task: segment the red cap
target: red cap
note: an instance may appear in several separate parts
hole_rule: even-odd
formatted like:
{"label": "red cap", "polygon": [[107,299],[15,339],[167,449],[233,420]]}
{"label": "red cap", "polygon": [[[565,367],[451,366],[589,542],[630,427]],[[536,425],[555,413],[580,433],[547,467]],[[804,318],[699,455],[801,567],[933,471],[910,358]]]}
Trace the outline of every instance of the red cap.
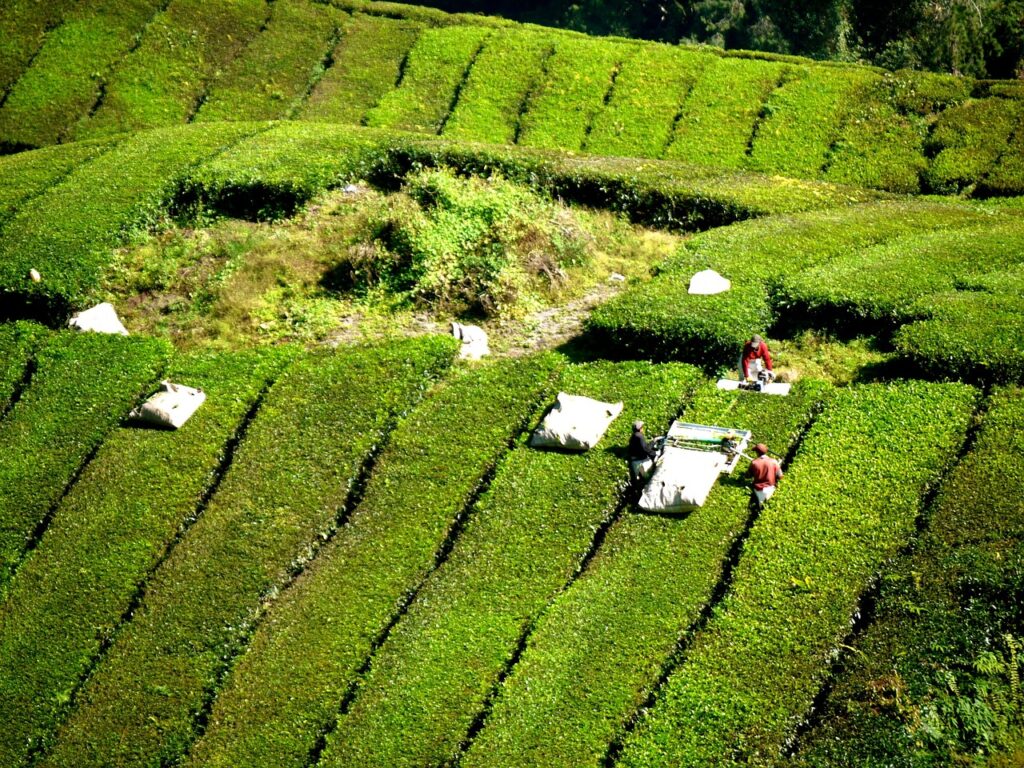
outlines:
{"label": "red cap", "polygon": [[768,449],[766,445],[761,443],[755,445],[755,451],[759,456],[764,455],[768,453]]}

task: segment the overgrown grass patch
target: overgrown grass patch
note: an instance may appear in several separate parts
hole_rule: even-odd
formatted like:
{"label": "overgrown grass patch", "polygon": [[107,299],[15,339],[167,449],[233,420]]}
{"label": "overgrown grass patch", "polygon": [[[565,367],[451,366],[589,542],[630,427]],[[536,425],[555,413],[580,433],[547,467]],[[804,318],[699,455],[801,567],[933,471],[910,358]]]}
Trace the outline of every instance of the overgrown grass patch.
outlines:
{"label": "overgrown grass patch", "polygon": [[296,115],[303,119],[354,124],[361,124],[365,117],[395,85],[401,71],[402,63],[423,29],[422,24],[407,19],[392,19],[356,14],[346,28],[344,34],[332,54],[333,64],[318,81],[310,96]]}
{"label": "overgrown grass patch", "polygon": [[[721,579],[732,547],[749,522],[750,486],[740,476],[743,465],[730,477],[722,477],[703,508],[675,516],[627,514],[613,524],[594,558],[580,578],[549,608],[533,633],[518,664],[504,682],[494,707],[460,765],[472,767],[514,765],[526,754],[532,766],[604,766],[610,746],[656,684],[661,671],[706,607]],[[820,382],[803,381],[785,398],[720,392],[711,381],[702,387],[681,416],[686,421],[751,429],[757,441],[765,442],[776,452],[785,456],[828,391]],[[648,424],[651,435],[666,425]]]}
{"label": "overgrown grass patch", "polygon": [[349,17],[331,7],[304,0],[276,0],[271,6],[271,15],[266,27],[210,84],[209,93],[196,115],[196,122],[213,122],[225,120],[265,120],[291,117],[304,101],[314,82],[323,71],[323,64]]}
{"label": "overgrown grass patch", "polygon": [[[344,696],[398,609],[433,568],[435,558],[456,532],[460,519],[486,475],[494,468],[537,405],[550,399],[558,358],[546,357],[517,361],[507,360],[460,372],[428,394],[422,403],[399,424],[376,464],[363,498],[347,526],[326,546],[307,572],[275,605],[218,697],[202,740],[192,750],[187,764],[207,766],[264,765],[303,767],[318,738],[333,723]],[[459,444],[453,456],[453,440]]]}
{"label": "overgrown grass patch", "polygon": [[[778,490],[751,530],[733,580],[732,589],[689,650],[683,663],[668,679],[657,700],[625,742],[621,763],[626,766],[703,766],[729,755],[736,761],[774,761],[810,707],[848,630],[862,591],[913,534],[922,496],[948,466],[962,443],[975,405],[976,391],[966,386],[908,382],[895,385],[868,385],[839,390],[809,432]],[[906,439],[912,434],[928,434],[928,441]]]}
{"label": "overgrown grass patch", "polygon": [[625,403],[625,409],[596,447],[581,455],[517,447],[503,463],[444,565],[432,575],[376,655],[353,703],[329,738],[322,765],[407,765],[440,764],[455,757],[468,729],[538,614],[575,573],[592,542],[595,530],[614,513],[627,475],[623,448],[633,419],[640,418],[651,424],[665,424],[701,380],[696,370],[686,366],[601,363],[570,368],[558,384],[562,391]]}
{"label": "overgrown grass patch", "polygon": [[166,554],[176,535],[202,512],[201,505],[227,459],[229,441],[238,436],[240,425],[287,355],[276,350],[259,353],[202,353],[175,360],[165,372],[170,381],[204,389],[208,400],[178,432],[129,426],[113,430],[68,495],[62,500],[45,535],[12,582],[0,616],[0,714],[6,722],[0,740],[0,761],[7,766],[23,765],[33,753],[48,743],[69,707],[73,693],[120,628],[147,575]]}
{"label": "overgrown grass patch", "polygon": [[0,425],[0,453],[5,457],[0,467],[0,588],[5,586],[12,573],[67,486],[94,449],[134,405],[163,369],[169,352],[166,343],[156,340],[67,331],[51,336],[36,354],[35,373],[17,403]]}
{"label": "overgrown grass patch", "polygon": [[151,765],[154,760],[179,760],[197,734],[196,717],[233,658],[244,648],[263,607],[334,531],[370,453],[385,439],[394,419],[417,403],[431,378],[441,374],[454,356],[456,343],[451,338],[427,337],[378,347],[340,349],[336,352],[310,355],[293,365],[270,391],[209,506],[147,584],[145,598],[84,690],[81,702],[60,730],[54,748],[39,764],[57,766]]}
{"label": "overgrown grass patch", "polygon": [[454,103],[458,90],[478,53],[492,31],[484,27],[460,26],[424,30],[409,53],[399,86],[385,95],[377,106],[366,115],[365,125],[439,134]]}

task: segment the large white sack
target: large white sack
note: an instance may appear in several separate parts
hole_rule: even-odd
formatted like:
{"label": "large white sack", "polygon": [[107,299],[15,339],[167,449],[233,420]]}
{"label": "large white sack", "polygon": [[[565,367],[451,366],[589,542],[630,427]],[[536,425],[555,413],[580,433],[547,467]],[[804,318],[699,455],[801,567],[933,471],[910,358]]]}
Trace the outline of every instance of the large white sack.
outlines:
{"label": "large white sack", "polygon": [[688,294],[709,295],[721,293],[729,290],[731,286],[731,282],[713,270],[709,269],[695,273],[691,278],[688,289]]}
{"label": "large white sack", "polygon": [[460,351],[460,358],[476,360],[490,354],[488,338],[486,332],[478,326],[461,324],[457,322],[452,322],[452,335],[463,342]]}
{"label": "large white sack", "polygon": [[127,330],[121,322],[112,304],[105,302],[72,316],[68,323],[69,327],[82,331],[89,331],[114,334],[129,335]]}
{"label": "large white sack", "polygon": [[206,399],[205,393],[201,390],[162,380],[159,391],[130,413],[130,417],[137,421],[175,429],[180,428],[195,412]]}
{"label": "large white sack", "polygon": [[646,511],[680,511],[698,508],[704,504],[722,469],[724,457],[719,453],[667,448],[643,491],[638,505]]}
{"label": "large white sack", "polygon": [[623,402],[611,404],[585,397],[559,392],[555,404],[531,437],[530,445],[534,447],[560,447],[571,450],[585,451],[596,445],[612,422],[622,412]]}

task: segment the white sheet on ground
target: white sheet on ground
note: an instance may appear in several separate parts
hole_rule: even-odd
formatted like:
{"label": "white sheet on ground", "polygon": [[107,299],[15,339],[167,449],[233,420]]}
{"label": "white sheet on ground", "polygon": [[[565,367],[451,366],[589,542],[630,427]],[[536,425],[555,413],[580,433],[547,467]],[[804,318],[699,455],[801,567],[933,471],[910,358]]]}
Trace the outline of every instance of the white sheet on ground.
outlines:
{"label": "white sheet on ground", "polygon": [[566,394],[560,391],[553,407],[547,414],[541,424],[531,436],[530,445],[534,447],[559,447],[571,450],[585,451],[597,444],[610,425],[623,409],[623,403],[606,403],[586,397]]}
{"label": "white sheet on ground", "polygon": [[72,316],[68,323],[69,327],[82,331],[87,331],[125,335],[129,335],[128,331],[121,322],[112,304],[105,302]]}
{"label": "white sheet on ground", "polygon": [[159,390],[142,404],[131,412],[130,419],[154,425],[177,429],[187,422],[207,397],[203,390],[163,381]]}

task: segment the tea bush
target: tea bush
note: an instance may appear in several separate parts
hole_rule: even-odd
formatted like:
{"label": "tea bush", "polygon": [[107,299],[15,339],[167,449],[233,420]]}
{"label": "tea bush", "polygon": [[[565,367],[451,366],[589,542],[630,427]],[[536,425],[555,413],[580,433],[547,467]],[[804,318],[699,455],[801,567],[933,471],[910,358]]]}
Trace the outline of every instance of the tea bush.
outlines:
{"label": "tea bush", "polygon": [[451,361],[457,344],[452,338],[426,337],[377,347],[353,348],[306,356],[290,368],[270,390],[208,507],[150,579],[141,604],[85,687],[79,704],[60,729],[54,747],[38,764],[52,766],[151,765],[154,759],[178,760],[196,735],[196,716],[232,659],[244,648],[263,607],[338,526],[340,516],[370,454],[385,439],[396,417],[416,404],[430,380],[442,373]]}
{"label": "tea bush", "polygon": [[[704,766],[726,755],[738,763],[775,761],[812,704],[849,629],[864,590],[913,535],[922,496],[950,464],[963,441],[975,405],[976,391],[967,386],[907,382],[889,385],[867,385],[838,390],[810,430],[781,485],[752,528],[728,594],[688,650],[685,661],[668,678],[655,703],[625,741],[621,763],[625,766]],[[908,438],[927,433],[927,442]]]}
{"label": "tea bush", "polygon": [[330,54],[349,19],[348,15],[336,11],[330,7],[302,0],[274,0],[266,27],[210,84],[207,95],[196,115],[196,122],[210,122],[224,120],[265,120],[291,117],[308,95],[314,83],[322,72],[325,58]]}
{"label": "tea bush", "polygon": [[0,8],[0,94],[6,93],[22,74],[44,42],[46,32],[56,26],[64,14],[78,4],[72,0],[58,0],[42,3],[31,0],[13,0]]}
{"label": "tea bush", "polygon": [[0,325],[0,415],[6,414],[13,398],[18,392],[21,384],[31,372],[30,368],[36,347],[45,337],[45,331],[43,327],[31,322],[16,322]]}
{"label": "tea bush", "polygon": [[166,344],[157,340],[67,331],[50,336],[35,354],[35,371],[17,403],[0,423],[0,455],[5,456],[0,468],[0,591],[4,586],[70,482],[113,427],[126,416],[142,394],[157,380],[170,353]]}
{"label": "tea bush", "polygon": [[474,496],[507,451],[514,437],[536,417],[537,404],[551,400],[559,359],[547,356],[528,360],[507,360],[461,372],[436,388],[397,427],[376,463],[360,505],[299,581],[274,606],[218,696],[203,737],[191,751],[186,764],[208,766],[263,765],[304,767],[318,737],[334,723],[341,700],[401,606],[433,568],[441,550],[454,538]]}
{"label": "tea bush", "polygon": [[652,425],[665,425],[698,384],[697,371],[691,367],[596,363],[567,369],[558,389],[626,405],[597,446],[582,454],[535,450],[519,444],[502,464],[443,566],[433,573],[375,656],[352,704],[329,737],[320,764],[405,766],[443,763],[454,758],[465,735],[538,615],[577,572],[597,529],[618,507],[627,471],[620,447],[625,445],[633,418],[640,418]]}
{"label": "tea bush", "polygon": [[1005,156],[1011,131],[1024,120],[1024,101],[991,98],[980,100],[970,100],[943,112],[928,140],[927,148],[935,155],[925,175],[926,189],[941,194],[954,194],[974,185],[983,176],[994,171],[998,160]]}
{"label": "tea bush", "polygon": [[404,19],[389,19],[357,14],[346,26],[343,36],[332,53],[333,64],[320,78],[306,102],[297,110],[297,116],[303,119],[358,124],[363,124],[365,117],[395,85],[406,57],[424,27],[420,23]]}
{"label": "tea bush", "polygon": [[[493,708],[460,764],[469,767],[512,765],[528,753],[531,766],[605,766],[608,750],[658,681],[659,674],[706,608],[722,578],[732,550],[750,522],[750,487],[741,477],[745,462],[730,477],[722,476],[701,509],[677,515],[625,514],[611,526],[598,552],[582,575],[554,602],[534,629],[521,659],[501,687]],[[720,392],[711,381],[702,387],[680,417],[686,421],[748,429],[780,455],[786,455],[829,392],[825,384],[801,380],[787,398]],[[652,434],[662,425],[650,425]]]}
{"label": "tea bush", "polygon": [[208,399],[178,432],[127,425],[113,430],[58,507],[45,534],[10,586],[0,623],[0,715],[5,723],[0,740],[0,763],[12,767],[29,762],[29,755],[47,743],[66,712],[74,691],[120,628],[149,575],[173,544],[176,535],[202,512],[201,505],[223,469],[230,440],[240,437],[240,426],[262,391],[276,375],[286,356],[277,350],[258,353],[198,353],[172,362],[165,373],[170,380],[203,389]]}

